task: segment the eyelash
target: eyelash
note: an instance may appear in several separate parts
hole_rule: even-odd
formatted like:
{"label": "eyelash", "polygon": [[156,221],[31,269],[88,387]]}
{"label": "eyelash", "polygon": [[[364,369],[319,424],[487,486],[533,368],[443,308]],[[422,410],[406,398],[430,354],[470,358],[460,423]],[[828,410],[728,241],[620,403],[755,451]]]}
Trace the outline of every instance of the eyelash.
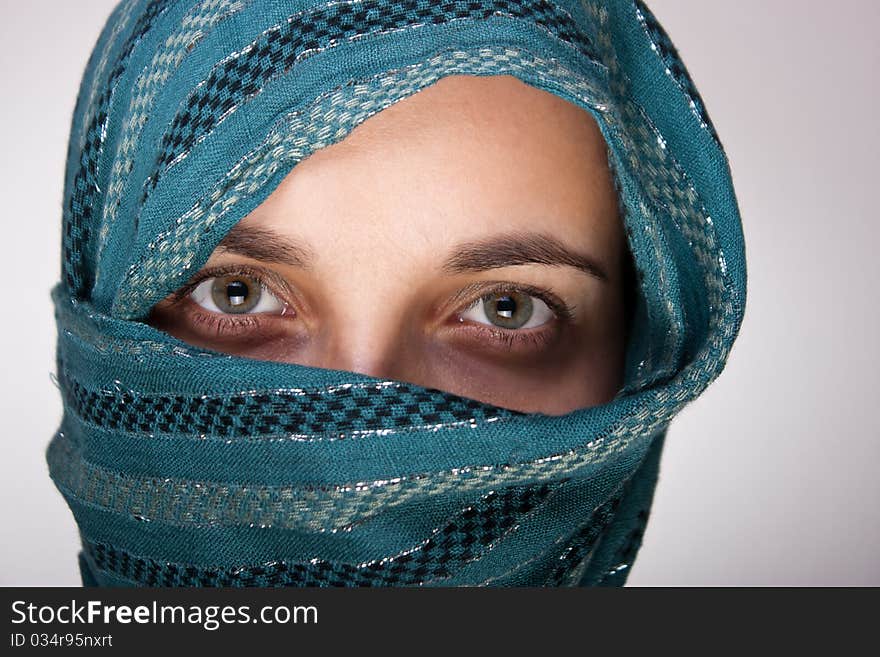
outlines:
{"label": "eyelash", "polygon": [[[277,297],[287,311],[291,304],[285,298],[291,295],[289,289],[273,276],[267,276],[263,270],[245,265],[226,265],[199,272],[193,279],[172,294],[170,298],[173,304],[187,302],[190,309],[188,314],[194,322],[209,327],[218,337],[235,336],[245,328],[258,329],[260,325],[259,313],[236,315],[212,312],[203,308],[188,298],[198,285],[211,278],[234,275],[244,275],[259,283],[263,288]],[[280,294],[275,290],[279,287],[284,288],[287,294]],[[267,315],[262,318],[264,322],[266,317],[281,318],[283,315]]]}
{"label": "eyelash", "polygon": [[[565,324],[574,320],[574,307],[569,305],[548,289],[527,284],[517,284],[502,282],[494,285],[486,289],[482,288],[479,295],[460,308],[456,313],[457,315],[490,297],[501,294],[515,292],[524,293],[542,300],[552,310],[555,317],[553,321]],[[538,347],[545,345],[552,338],[553,331],[546,329],[548,323],[539,328],[531,329],[509,329],[478,323],[471,323],[477,332],[484,333],[505,347],[511,349],[518,345],[531,345]],[[467,287],[455,296],[459,297],[466,295],[468,290],[481,284],[476,284]]]}
{"label": "eyelash", "polygon": [[[482,283],[469,285],[454,296],[455,300],[468,295],[469,291],[479,288],[480,293],[458,308],[455,314],[457,316],[488,298],[499,294],[516,292],[533,296],[543,301],[552,311],[555,318],[540,328],[523,330],[519,329],[507,329],[474,322],[467,322],[473,331],[484,334],[494,341],[510,349],[518,345],[539,347],[544,345],[551,339],[553,331],[546,329],[547,324],[555,322],[566,324],[574,320],[574,307],[569,305],[548,289],[527,284],[515,284],[507,282],[500,282],[486,289]],[[200,272],[194,279],[172,294],[173,303],[178,303],[186,299],[199,284],[210,278],[233,275],[245,275],[253,279],[270,292],[276,295],[286,308],[290,304],[283,299],[290,294],[279,294],[275,291],[278,281],[270,282],[262,270],[244,265],[228,265]],[[210,325],[218,334],[239,331],[245,326],[255,327],[259,321],[256,314],[237,316],[210,312],[200,308],[194,314],[197,321]]]}
{"label": "eyelash", "polygon": [[263,270],[245,265],[227,265],[217,267],[199,272],[194,278],[171,295],[174,302],[178,302],[188,297],[199,284],[208,279],[218,277],[234,275],[243,275],[253,279],[274,293],[274,286],[278,285],[278,281],[273,279],[271,283]]}

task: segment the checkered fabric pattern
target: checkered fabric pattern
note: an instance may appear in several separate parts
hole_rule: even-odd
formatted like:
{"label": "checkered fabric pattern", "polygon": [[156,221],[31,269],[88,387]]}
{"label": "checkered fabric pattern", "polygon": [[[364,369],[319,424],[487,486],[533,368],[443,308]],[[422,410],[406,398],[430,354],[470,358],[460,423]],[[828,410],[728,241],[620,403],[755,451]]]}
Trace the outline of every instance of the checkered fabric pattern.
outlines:
{"label": "checkered fabric pattern", "polygon": [[[645,532],[667,427],[722,371],[743,319],[746,275],[741,223],[724,151],[703,101],[668,35],[641,0],[323,0],[123,0],[107,21],[85,72],[73,117],[62,210],[62,276],[53,293],[58,331],[57,372],[65,415],[46,452],[50,473],[74,514],[83,542],[80,564],[85,583],[110,585],[183,586],[567,586],[624,584]],[[510,75],[589,111],[605,135],[639,287],[623,389],[611,403],[556,416],[511,411],[447,392],[361,374],[233,357],[189,346],[144,323],[151,307],[191,277],[231,228],[261,202],[301,160],[344,137],[371,116],[449,75]]]}

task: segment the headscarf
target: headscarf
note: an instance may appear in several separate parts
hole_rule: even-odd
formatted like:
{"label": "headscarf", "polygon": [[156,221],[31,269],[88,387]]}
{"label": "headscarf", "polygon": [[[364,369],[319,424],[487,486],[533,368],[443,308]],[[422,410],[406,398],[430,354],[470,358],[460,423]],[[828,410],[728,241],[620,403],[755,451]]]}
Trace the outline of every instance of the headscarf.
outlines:
{"label": "headscarf", "polygon": [[[625,581],[645,529],[668,424],[720,373],[741,323],[745,299],[745,262],[740,220],[725,154],[701,100],[671,42],[647,7],[638,0],[350,0],[346,1],[124,0],[112,13],[87,64],[72,121],[63,205],[62,278],[53,291],[58,330],[57,377],[64,404],[63,420],[46,453],[51,475],[72,510],[80,531],[82,582],[92,585],[277,586],[328,585],[620,585]],[[612,402],[559,415],[512,411],[436,389],[344,371],[235,357],[188,345],[145,323],[151,307],[187,281],[201,267],[227,232],[266,198],[300,160],[345,136],[361,122],[446,75],[511,75],[589,111],[607,142],[638,282],[622,390]]]}

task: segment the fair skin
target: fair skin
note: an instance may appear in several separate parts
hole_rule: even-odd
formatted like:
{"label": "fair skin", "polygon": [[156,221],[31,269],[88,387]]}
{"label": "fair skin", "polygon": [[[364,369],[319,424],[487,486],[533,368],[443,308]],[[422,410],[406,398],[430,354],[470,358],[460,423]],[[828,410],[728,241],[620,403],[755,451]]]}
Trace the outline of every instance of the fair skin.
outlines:
{"label": "fair skin", "polygon": [[518,411],[558,414],[611,401],[621,384],[626,338],[625,303],[626,243],[601,133],[587,111],[510,76],[449,76],[369,118],[340,142],[320,150],[299,163],[268,198],[231,231],[189,285],[155,306],[150,323],[189,343],[240,356],[352,371],[432,387]]}

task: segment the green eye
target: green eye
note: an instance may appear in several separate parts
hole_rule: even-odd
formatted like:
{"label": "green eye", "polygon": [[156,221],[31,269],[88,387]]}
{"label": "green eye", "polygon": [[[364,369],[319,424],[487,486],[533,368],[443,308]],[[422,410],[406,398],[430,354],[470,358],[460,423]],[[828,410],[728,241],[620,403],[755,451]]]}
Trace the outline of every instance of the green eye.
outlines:
{"label": "green eye", "polygon": [[528,328],[539,326],[553,319],[554,313],[544,301],[531,295],[520,292],[512,291],[487,295],[478,300],[461,315],[462,318],[507,329],[515,329]]}
{"label": "green eye", "polygon": [[267,313],[283,311],[283,304],[256,279],[250,276],[240,275],[229,275],[209,278],[199,283],[191,293],[192,300],[200,306],[212,312],[229,314]]}

